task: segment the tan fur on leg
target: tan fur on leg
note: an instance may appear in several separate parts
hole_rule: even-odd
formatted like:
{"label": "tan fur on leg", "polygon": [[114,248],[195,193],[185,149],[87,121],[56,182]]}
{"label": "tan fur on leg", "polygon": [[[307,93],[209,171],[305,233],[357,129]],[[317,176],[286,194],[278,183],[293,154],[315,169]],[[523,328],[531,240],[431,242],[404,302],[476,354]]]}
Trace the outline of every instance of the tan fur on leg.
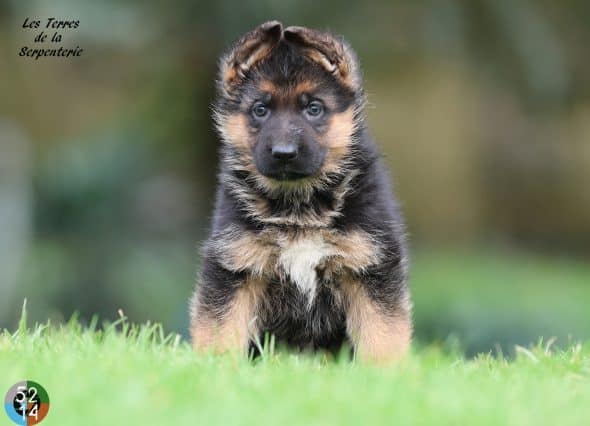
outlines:
{"label": "tan fur on leg", "polygon": [[347,298],[347,332],[355,348],[355,355],[359,360],[383,364],[401,359],[408,351],[410,344],[412,332],[409,303],[403,303],[397,312],[389,313],[382,312],[382,308],[369,298],[362,286],[357,282],[352,282],[344,287]]}
{"label": "tan fur on leg", "polygon": [[232,352],[246,353],[249,341],[257,332],[255,321],[256,310],[263,292],[263,283],[257,280],[250,280],[235,292],[228,310],[219,319],[210,313],[196,312],[190,330],[194,349],[199,352],[211,351],[215,353]]}

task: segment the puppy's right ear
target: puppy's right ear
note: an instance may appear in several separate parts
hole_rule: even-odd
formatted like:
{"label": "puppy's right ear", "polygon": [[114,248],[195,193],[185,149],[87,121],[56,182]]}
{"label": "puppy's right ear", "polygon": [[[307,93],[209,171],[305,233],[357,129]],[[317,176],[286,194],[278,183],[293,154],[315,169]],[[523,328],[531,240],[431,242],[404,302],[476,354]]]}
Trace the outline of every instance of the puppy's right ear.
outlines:
{"label": "puppy's right ear", "polygon": [[282,36],[282,24],[277,21],[270,21],[262,24],[250,32],[246,34],[236,42],[229,53],[223,57],[220,63],[220,82],[223,89],[227,93],[231,92],[234,87],[241,82],[249,70],[267,56],[278,43]]}

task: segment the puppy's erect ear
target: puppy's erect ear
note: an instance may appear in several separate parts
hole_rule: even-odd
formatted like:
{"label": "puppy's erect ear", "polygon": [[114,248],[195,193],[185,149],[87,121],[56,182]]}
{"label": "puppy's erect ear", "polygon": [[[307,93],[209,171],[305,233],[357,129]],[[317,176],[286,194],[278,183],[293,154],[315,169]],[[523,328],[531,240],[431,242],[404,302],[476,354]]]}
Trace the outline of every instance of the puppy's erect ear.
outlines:
{"label": "puppy's erect ear", "polygon": [[360,89],[361,84],[361,77],[356,56],[352,49],[345,41],[330,34],[317,31],[303,27],[295,26],[289,26],[284,31],[283,35],[286,40],[300,47],[308,58],[317,63],[333,75],[346,86],[354,90]]}
{"label": "puppy's erect ear", "polygon": [[232,49],[227,55],[223,57],[220,63],[220,79],[223,89],[228,92],[245,77],[246,72],[258,63],[268,55],[281,39],[282,33],[282,24],[277,21],[269,21],[261,25],[245,35],[235,43]]}

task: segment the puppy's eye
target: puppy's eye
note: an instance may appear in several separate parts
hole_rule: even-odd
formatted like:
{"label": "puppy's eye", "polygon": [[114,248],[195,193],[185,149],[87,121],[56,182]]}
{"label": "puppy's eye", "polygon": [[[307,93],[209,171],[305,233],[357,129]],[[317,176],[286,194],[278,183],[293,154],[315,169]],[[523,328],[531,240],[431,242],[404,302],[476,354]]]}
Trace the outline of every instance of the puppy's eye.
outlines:
{"label": "puppy's eye", "polygon": [[252,108],[252,114],[257,118],[263,118],[267,116],[269,112],[269,110],[267,106],[260,102],[257,102]]}
{"label": "puppy's eye", "polygon": [[317,101],[312,101],[306,106],[305,111],[308,116],[313,117],[318,117],[323,113],[324,109],[323,105],[321,102]]}

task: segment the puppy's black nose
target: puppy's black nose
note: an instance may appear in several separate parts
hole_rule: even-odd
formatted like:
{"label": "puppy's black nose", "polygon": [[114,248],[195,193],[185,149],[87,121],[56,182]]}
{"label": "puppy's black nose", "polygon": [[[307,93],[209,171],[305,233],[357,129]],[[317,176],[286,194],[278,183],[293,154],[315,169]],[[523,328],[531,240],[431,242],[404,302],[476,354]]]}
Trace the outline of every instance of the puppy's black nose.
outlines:
{"label": "puppy's black nose", "polygon": [[272,147],[272,151],[271,153],[273,157],[278,160],[285,161],[293,160],[297,156],[298,152],[296,145],[292,144],[288,144],[286,145],[277,145]]}

